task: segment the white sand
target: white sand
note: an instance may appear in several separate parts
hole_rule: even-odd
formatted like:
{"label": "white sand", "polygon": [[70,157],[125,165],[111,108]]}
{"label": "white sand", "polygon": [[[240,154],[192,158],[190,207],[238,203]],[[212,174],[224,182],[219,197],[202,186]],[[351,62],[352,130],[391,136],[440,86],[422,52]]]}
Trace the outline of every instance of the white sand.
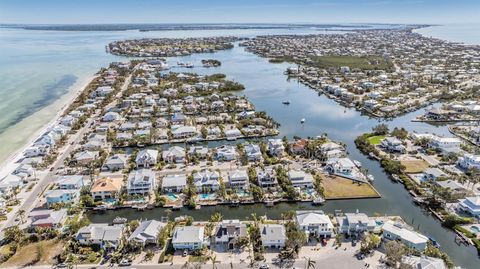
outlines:
{"label": "white sand", "polygon": [[0,152],[0,178],[2,178],[16,169],[18,160],[22,158],[23,151],[31,145],[34,141],[57,121],[68,107],[75,99],[96,76],[97,75],[91,75],[80,79],[69,88],[68,93],[64,95],[59,99],[50,105],[29,116],[13,126],[9,127],[5,132],[0,135],[0,140],[3,146]]}

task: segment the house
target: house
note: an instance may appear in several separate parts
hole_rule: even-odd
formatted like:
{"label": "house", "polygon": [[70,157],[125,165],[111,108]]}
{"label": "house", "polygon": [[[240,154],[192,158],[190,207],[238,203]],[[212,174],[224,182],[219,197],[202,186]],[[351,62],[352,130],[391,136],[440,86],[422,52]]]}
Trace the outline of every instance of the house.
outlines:
{"label": "house", "polygon": [[263,188],[273,188],[278,186],[278,183],[275,172],[272,168],[268,168],[264,169],[259,168],[256,170],[257,174],[257,181],[259,186]]}
{"label": "house", "polygon": [[480,216],[480,197],[478,194],[477,196],[471,197],[466,197],[466,198],[459,201],[459,208],[473,216],[477,217],[478,219]]}
{"label": "house", "polygon": [[92,197],[96,200],[112,199],[117,197],[119,194],[123,186],[123,180],[120,178],[100,178],[95,181],[92,186],[91,191]]}
{"label": "house", "polygon": [[305,139],[300,139],[289,143],[289,150],[291,154],[296,155],[301,155],[305,153],[306,146],[307,142]]}
{"label": "house", "polygon": [[338,233],[346,234],[351,235],[355,235],[360,234],[365,232],[369,232],[373,231],[376,226],[375,220],[369,218],[366,214],[357,212],[355,213],[346,213],[343,215],[336,217],[336,222],[338,226]]}
{"label": "house", "polygon": [[47,145],[43,146],[40,145],[36,146],[29,147],[24,151],[23,155],[28,158],[42,156],[46,155],[50,149],[50,146]]}
{"label": "house", "polygon": [[30,212],[29,217],[31,220],[31,227],[54,228],[60,228],[65,220],[67,216],[67,211],[65,208],[55,211],[50,209],[34,210]]}
{"label": "house", "polygon": [[442,180],[440,181],[435,181],[435,184],[443,188],[451,190],[454,194],[465,194],[465,196],[468,192],[468,189],[463,185],[457,181],[453,180]]}
{"label": "house", "polygon": [[447,267],[444,262],[441,258],[437,258],[426,256],[417,256],[409,255],[411,256],[406,256],[402,257],[402,263],[407,265],[411,267],[408,268],[421,269],[447,269]]}
{"label": "house", "polygon": [[129,242],[134,242],[142,246],[149,244],[157,244],[157,240],[159,233],[164,226],[165,228],[165,223],[160,222],[156,220],[148,220],[146,221],[142,221],[128,239]]}
{"label": "house", "polygon": [[85,184],[84,176],[80,175],[64,175],[66,176],[61,176],[57,179],[56,184],[58,189],[80,189],[87,184]]}
{"label": "house", "polygon": [[179,227],[177,226],[173,233],[172,240],[172,244],[175,250],[186,250],[184,249],[192,250],[201,249],[205,245],[204,236],[204,226],[183,226]]}
{"label": "house", "polygon": [[23,180],[20,176],[13,174],[8,174],[8,175],[1,179],[0,180],[0,191],[5,192],[7,192],[16,188],[21,188],[23,185]]}
{"label": "house", "polygon": [[176,146],[172,146],[167,150],[163,151],[162,156],[163,160],[168,163],[183,163],[186,161],[185,154],[185,149],[182,147]]}
{"label": "house", "polygon": [[236,169],[236,170],[228,172],[228,177],[229,187],[234,189],[247,190],[249,186],[249,181],[248,174],[246,170],[242,170]]}
{"label": "house", "polygon": [[395,137],[385,137],[381,142],[381,144],[380,145],[389,152],[391,152],[404,153],[406,150],[405,146],[403,146],[402,141],[398,139]]}
{"label": "house", "polygon": [[296,211],[296,223],[300,230],[304,231],[307,235],[307,237],[311,235],[317,237],[331,237],[334,231],[333,232],[334,227],[329,217],[325,215],[323,211],[319,210],[306,210],[304,211]]}
{"label": "house", "polygon": [[282,248],[285,246],[286,238],[287,240],[285,226],[281,224],[264,224],[260,225],[260,234],[261,238],[262,246],[266,248]]}
{"label": "house", "polygon": [[235,147],[233,146],[228,145],[224,145],[222,146],[217,148],[216,151],[216,159],[219,161],[230,161],[235,160],[237,156],[237,152]]}
{"label": "house", "polygon": [[205,169],[202,170],[193,174],[193,183],[197,189],[198,192],[208,192],[217,191],[220,187],[220,176],[218,172]]}
{"label": "house", "polygon": [[240,130],[236,128],[232,128],[225,131],[224,132],[227,140],[235,140],[240,137],[242,136],[242,134]]}
{"label": "house", "polygon": [[262,154],[259,146],[255,144],[248,143],[244,145],[244,149],[246,157],[247,157],[248,161],[260,161],[262,158]]}
{"label": "house", "polygon": [[127,159],[126,155],[122,154],[116,154],[112,156],[111,156],[108,158],[107,159],[104,166],[107,170],[112,171],[117,171],[125,168],[127,163]]}
{"label": "house", "polygon": [[283,141],[280,139],[268,139],[268,143],[267,145],[268,151],[271,156],[281,157],[283,154],[285,149]]}
{"label": "house", "polygon": [[177,139],[193,137],[193,136],[197,136],[199,133],[196,128],[197,127],[191,126],[180,126],[176,128],[172,127],[171,133],[172,133],[173,138]]}
{"label": "house", "polygon": [[226,245],[228,249],[234,249],[236,243],[239,238],[248,236],[246,224],[242,223],[238,220],[224,220],[220,223],[215,226],[214,235],[214,240],[215,244]]}
{"label": "house", "polygon": [[443,152],[445,153],[454,152],[458,152],[460,149],[461,141],[459,138],[453,137],[444,137],[432,136],[429,146],[433,148],[438,149]]}
{"label": "house", "polygon": [[102,116],[102,121],[104,122],[108,122],[117,121],[121,120],[121,115],[119,113],[110,111],[110,112],[105,113],[103,117]]}
{"label": "house", "polygon": [[98,159],[99,155],[99,152],[97,151],[83,151],[76,153],[74,156],[74,158],[78,164],[82,165],[86,165]]}
{"label": "house", "polygon": [[123,237],[124,225],[109,225],[105,223],[99,223],[97,224],[90,224],[87,226],[80,228],[76,235],[76,240],[82,245],[99,245],[103,249],[116,249],[121,243]]}
{"label": "house", "polygon": [[20,177],[25,178],[29,177],[34,175],[35,171],[31,164],[21,164],[15,169],[13,173],[20,176]]}
{"label": "house", "polygon": [[127,193],[130,195],[140,194],[141,195],[146,195],[152,192],[156,189],[156,179],[155,172],[149,169],[142,169],[138,170],[131,171],[128,177],[127,189]]}
{"label": "house", "polygon": [[392,221],[386,221],[382,227],[383,233],[383,239],[388,240],[397,240],[403,242],[407,246],[415,249],[421,251],[425,249],[429,240],[426,236],[411,230],[399,223],[396,223]]}
{"label": "house", "polygon": [[187,184],[187,179],[186,175],[180,174],[176,174],[174,175],[167,175],[163,178],[161,187],[163,192],[167,193],[172,192],[181,192],[186,188]]}
{"label": "house", "polygon": [[467,170],[475,168],[478,169],[480,169],[480,155],[466,154],[464,156],[459,158],[457,164],[462,168]]}
{"label": "house", "polygon": [[79,195],[79,190],[77,189],[55,189],[53,190],[49,190],[45,192],[44,196],[46,200],[47,206],[47,207],[51,207],[52,205],[60,203],[65,204],[71,204],[75,202],[78,199]]}
{"label": "house", "polygon": [[148,168],[156,165],[157,164],[158,152],[157,150],[149,149],[146,149],[139,151],[135,159],[136,164],[138,169],[140,167]]}
{"label": "house", "polygon": [[288,172],[288,177],[293,186],[293,187],[308,188],[312,188],[313,186],[313,176],[310,174],[300,170],[291,170],[289,171]]}
{"label": "house", "polygon": [[194,157],[200,159],[205,159],[207,158],[209,153],[209,149],[207,147],[201,146],[193,146],[189,148],[188,153],[189,157]]}
{"label": "house", "polygon": [[447,174],[440,169],[435,167],[429,167],[431,168],[426,168],[423,173],[424,180],[430,180],[435,181],[440,178],[444,178],[448,176]]}

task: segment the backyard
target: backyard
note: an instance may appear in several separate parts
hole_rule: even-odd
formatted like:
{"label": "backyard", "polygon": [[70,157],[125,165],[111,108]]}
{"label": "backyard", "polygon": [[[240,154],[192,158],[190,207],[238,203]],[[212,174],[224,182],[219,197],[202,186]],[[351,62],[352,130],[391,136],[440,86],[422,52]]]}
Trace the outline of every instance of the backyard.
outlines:
{"label": "backyard", "polygon": [[380,135],[376,136],[372,136],[368,138],[369,143],[373,145],[377,145],[381,143],[381,141],[386,137],[383,135]]}
{"label": "backyard", "polygon": [[369,198],[380,197],[377,191],[369,184],[360,184],[356,183],[351,180],[339,177],[330,177],[325,177],[322,181],[322,185],[324,189],[325,199],[337,199],[360,198]]}

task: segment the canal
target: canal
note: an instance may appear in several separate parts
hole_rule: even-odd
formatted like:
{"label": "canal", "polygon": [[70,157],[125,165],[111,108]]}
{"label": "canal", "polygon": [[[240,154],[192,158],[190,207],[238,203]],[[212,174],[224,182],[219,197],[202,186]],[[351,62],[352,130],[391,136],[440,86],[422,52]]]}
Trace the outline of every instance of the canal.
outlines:
{"label": "canal", "polygon": [[[289,64],[273,64],[264,59],[247,52],[237,44],[232,50],[168,59],[169,66],[175,66],[177,61],[192,62],[196,67],[192,69],[171,68],[176,72],[194,72],[202,74],[225,73],[228,78],[244,84],[246,89],[242,94],[246,95],[254,104],[259,111],[265,111],[280,124],[280,137],[286,136],[290,138],[294,136],[308,137],[327,133],[331,139],[344,142],[351,158],[361,162],[375,178],[374,185],[381,195],[380,199],[345,200],[327,201],[322,207],[314,207],[309,203],[284,203],[268,208],[261,204],[250,205],[233,208],[223,206],[203,207],[199,210],[184,209],[172,212],[160,208],[144,211],[126,209],[97,213],[89,213],[88,216],[93,223],[110,222],[117,216],[133,219],[159,219],[163,216],[191,215],[196,220],[207,220],[213,212],[219,212],[226,218],[234,218],[243,219],[255,213],[259,216],[265,215],[270,218],[279,218],[282,213],[291,210],[319,208],[330,214],[339,209],[345,212],[361,211],[370,215],[377,214],[398,215],[422,233],[436,239],[457,265],[467,268],[480,268],[480,263],[476,250],[472,247],[459,246],[454,242],[455,234],[441,226],[439,221],[413,204],[411,197],[401,184],[392,183],[378,163],[367,158],[356,149],[354,139],[362,133],[371,131],[372,127],[382,122],[392,127],[403,127],[410,131],[425,132],[434,132],[438,134],[449,134],[445,126],[435,126],[409,121],[414,117],[423,113],[423,109],[402,116],[390,121],[383,121],[366,116],[350,108],[344,108],[335,102],[299,83],[294,79],[288,79],[283,73]],[[222,62],[221,68],[201,68],[200,59],[214,58]],[[290,106],[282,105],[282,100],[290,100]],[[306,119],[305,124],[300,124],[301,117]]]}

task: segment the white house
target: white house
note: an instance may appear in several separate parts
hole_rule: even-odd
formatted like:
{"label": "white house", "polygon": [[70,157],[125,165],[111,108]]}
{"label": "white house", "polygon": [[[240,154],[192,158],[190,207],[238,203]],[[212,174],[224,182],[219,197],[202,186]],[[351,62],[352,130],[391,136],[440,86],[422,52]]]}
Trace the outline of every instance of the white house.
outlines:
{"label": "white house", "polygon": [[458,163],[459,166],[467,170],[470,169],[477,168],[475,169],[480,169],[480,155],[466,154],[464,156],[459,158],[457,163]]}
{"label": "white house", "polygon": [[478,195],[476,196],[470,197],[466,197],[466,198],[459,201],[459,207],[466,212],[467,212],[473,216],[478,217],[476,218],[480,217],[480,196]]}
{"label": "white house", "polygon": [[460,139],[455,137],[444,137],[432,136],[431,140],[429,144],[430,147],[438,149],[442,151],[443,152],[458,152],[462,143]]}
{"label": "white house", "polygon": [[385,149],[390,152],[393,152],[404,153],[406,149],[404,145],[403,147],[402,141],[401,141],[395,137],[385,137],[381,142],[381,144],[380,145]]}
{"label": "white house", "polygon": [[336,217],[336,221],[338,226],[338,232],[351,235],[360,234],[366,232],[370,232],[374,230],[376,226],[375,220],[369,218],[365,213],[345,213],[344,215]]}
{"label": "white house", "polygon": [[182,147],[177,146],[173,146],[168,149],[164,151],[163,150],[162,156],[163,160],[168,163],[181,163],[185,162],[185,149]]}
{"label": "white house", "polygon": [[283,155],[285,149],[283,141],[280,139],[268,139],[268,142],[267,147],[270,155],[280,157]]}
{"label": "white house", "polygon": [[186,175],[180,174],[177,174],[173,175],[167,175],[163,178],[161,187],[163,192],[180,192],[184,190],[186,188],[187,184],[187,179]]}
{"label": "white house", "polygon": [[260,226],[260,231],[262,246],[266,248],[282,248],[285,246],[286,236],[286,230],[283,224],[263,224],[261,225]]}
{"label": "white house", "polygon": [[127,163],[127,157],[123,154],[116,154],[112,156],[111,155],[108,159],[107,157],[104,167],[110,171],[117,171],[125,168],[125,167]]}
{"label": "white house", "polygon": [[105,113],[103,117],[102,116],[102,121],[104,122],[108,122],[117,121],[121,119],[121,115],[119,113],[110,111],[110,112]]}
{"label": "white house", "polygon": [[99,224],[91,224],[87,226],[80,228],[76,235],[76,239],[80,244],[85,245],[98,245],[104,249],[115,249],[120,245],[123,235],[124,225],[116,225],[112,226],[105,223],[101,223]]}
{"label": "white house", "polygon": [[308,236],[310,235],[318,237],[331,237],[334,231],[333,232],[334,227],[329,217],[325,215],[323,211],[319,210],[313,210],[309,211],[296,211],[296,222],[300,230],[304,231]]}
{"label": "white house", "polygon": [[429,238],[421,234],[411,230],[398,223],[391,221],[386,221],[382,227],[383,233],[383,239],[388,240],[398,240],[400,241],[409,247],[413,248],[420,251],[425,249],[427,245]]}
{"label": "white house", "polygon": [[237,219],[232,220],[224,220],[220,223],[216,225],[214,232],[214,237],[213,237],[215,244],[226,245],[228,249],[235,249],[235,244],[239,238],[248,236],[246,224],[241,222]]}
{"label": "white house", "polygon": [[157,150],[149,149],[146,149],[139,151],[135,159],[136,164],[138,169],[140,167],[148,168],[156,165],[157,164],[158,152]]}
{"label": "white house", "polygon": [[160,222],[156,220],[149,220],[145,221],[142,221],[137,228],[130,236],[127,241],[135,242],[140,245],[144,246],[148,244],[156,244],[159,233],[164,226],[165,228],[165,223]]}
{"label": "white house", "polygon": [[262,158],[262,154],[258,145],[250,143],[248,143],[244,145],[244,149],[246,157],[247,157],[248,161],[260,161]]}
{"label": "white house", "polygon": [[228,172],[228,177],[229,187],[235,189],[247,190],[249,186],[249,181],[248,174],[246,170],[242,170],[236,169],[236,170]]}
{"label": "white house", "polygon": [[198,192],[207,192],[216,191],[219,189],[220,185],[220,176],[218,172],[205,169],[202,170],[193,174],[194,184],[197,189]]}
{"label": "white house", "polygon": [[183,226],[179,227],[177,226],[173,233],[172,240],[172,244],[175,250],[182,250],[186,249],[191,250],[201,249],[205,245],[204,236],[204,226]]}
{"label": "white house", "polygon": [[263,188],[273,188],[279,185],[276,177],[275,170],[267,168],[263,169],[259,168],[256,170],[257,176],[257,181],[259,186]]}
{"label": "white house", "polygon": [[85,186],[85,181],[83,176],[81,175],[64,175],[66,176],[62,176],[57,179],[56,184],[58,187],[58,189],[79,189]]}
{"label": "white house", "polygon": [[290,170],[288,173],[288,177],[294,188],[295,187],[308,188],[312,188],[313,186],[313,177],[312,175],[301,170]]}
{"label": "white house", "polygon": [[154,191],[156,188],[156,179],[155,172],[149,169],[141,169],[139,170],[135,170],[131,172],[128,177],[127,192],[131,195],[137,194],[144,195]]}
{"label": "white house", "polygon": [[231,161],[236,159],[237,155],[238,155],[235,147],[228,145],[224,145],[222,146],[217,148],[216,151],[216,159],[220,161]]}

